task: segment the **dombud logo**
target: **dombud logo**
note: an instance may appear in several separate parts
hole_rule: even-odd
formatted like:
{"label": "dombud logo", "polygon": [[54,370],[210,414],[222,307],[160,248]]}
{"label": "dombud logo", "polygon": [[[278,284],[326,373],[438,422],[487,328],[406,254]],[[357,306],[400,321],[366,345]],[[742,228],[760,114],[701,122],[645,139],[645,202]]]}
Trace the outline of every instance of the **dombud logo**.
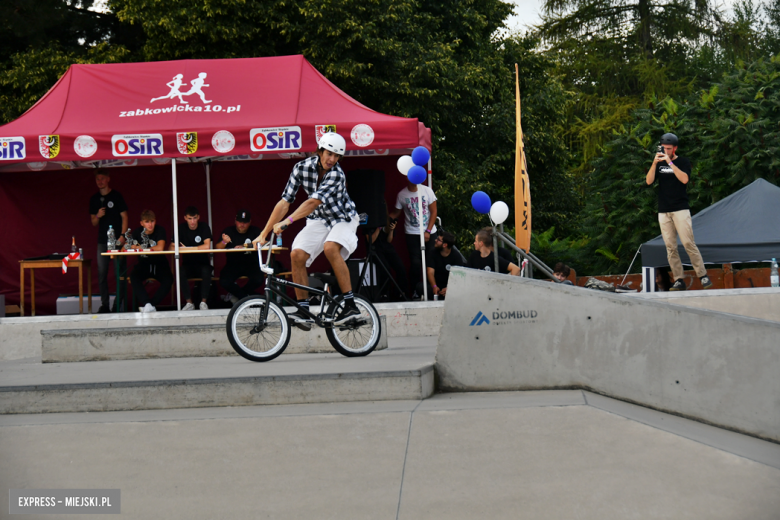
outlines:
{"label": "dombud logo", "polygon": [[163,139],[161,134],[142,134],[138,135],[116,135],[112,136],[112,152],[115,157],[154,156],[159,156],[163,154]]}
{"label": "dombud logo", "polygon": [[60,148],[60,137],[57,135],[44,135],[39,137],[39,151],[43,158],[53,159],[59,154]]}
{"label": "dombud logo", "polygon": [[198,138],[196,132],[182,132],[176,134],[176,140],[178,151],[183,154],[192,154],[196,152],[198,148]]}

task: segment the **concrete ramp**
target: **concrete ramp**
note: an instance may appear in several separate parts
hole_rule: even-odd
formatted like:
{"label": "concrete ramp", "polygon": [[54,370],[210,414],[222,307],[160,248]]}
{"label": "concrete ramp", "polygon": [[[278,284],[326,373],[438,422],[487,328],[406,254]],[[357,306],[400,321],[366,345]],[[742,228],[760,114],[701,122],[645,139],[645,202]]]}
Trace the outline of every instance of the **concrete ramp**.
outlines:
{"label": "concrete ramp", "polygon": [[460,268],[452,269],[435,364],[441,389],[453,391],[476,391],[580,388],[778,442],[780,432],[780,323],[596,291]]}

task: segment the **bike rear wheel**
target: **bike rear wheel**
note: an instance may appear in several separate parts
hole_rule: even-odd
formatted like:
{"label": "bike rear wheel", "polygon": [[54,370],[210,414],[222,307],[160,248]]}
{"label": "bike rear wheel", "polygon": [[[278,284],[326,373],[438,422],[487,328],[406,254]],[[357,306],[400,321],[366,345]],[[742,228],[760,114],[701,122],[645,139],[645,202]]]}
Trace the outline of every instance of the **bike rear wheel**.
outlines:
{"label": "bike rear wheel", "polygon": [[[326,330],[326,335],[333,348],[343,355],[349,357],[365,356],[371,353],[378,345],[381,335],[381,321],[378,313],[370,302],[359,296],[354,296],[355,303],[361,315],[342,325],[334,325]],[[344,304],[343,300],[339,300],[329,306],[328,315],[333,317],[338,316]]]}
{"label": "bike rear wheel", "polygon": [[[291,337],[289,325],[285,311],[274,302],[268,302],[265,296],[252,295],[242,299],[234,305],[228,315],[226,326],[227,335],[231,345],[238,354],[249,360],[257,362],[269,361],[280,355],[288,345]],[[263,311],[268,306],[267,319],[262,323]]]}

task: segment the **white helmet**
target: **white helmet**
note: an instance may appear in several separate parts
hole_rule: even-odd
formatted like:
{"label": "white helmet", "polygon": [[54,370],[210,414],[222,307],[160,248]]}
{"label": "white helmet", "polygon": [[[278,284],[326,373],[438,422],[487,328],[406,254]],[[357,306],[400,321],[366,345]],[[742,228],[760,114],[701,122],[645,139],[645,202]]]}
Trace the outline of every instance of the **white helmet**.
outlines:
{"label": "white helmet", "polygon": [[321,137],[318,144],[319,147],[330,151],[338,155],[344,155],[346,147],[346,142],[344,138],[335,132],[328,132]]}

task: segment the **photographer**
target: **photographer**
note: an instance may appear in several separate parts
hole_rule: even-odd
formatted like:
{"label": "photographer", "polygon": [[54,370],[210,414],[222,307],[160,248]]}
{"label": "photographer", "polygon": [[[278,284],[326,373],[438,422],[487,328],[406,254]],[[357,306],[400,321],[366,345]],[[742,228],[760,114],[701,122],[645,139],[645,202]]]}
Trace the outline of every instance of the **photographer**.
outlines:
{"label": "photographer", "polygon": [[669,290],[674,291],[686,290],[686,285],[683,278],[683,269],[677,247],[678,234],[704,289],[709,289],[713,284],[707,275],[703,260],[694,240],[689,203],[686,186],[690,178],[692,168],[690,159],[676,155],[678,140],[675,134],[667,133],[662,136],[653,162],[646,175],[646,184],[651,185],[658,180],[658,219],[666,249],[669,263],[675,281]]}

